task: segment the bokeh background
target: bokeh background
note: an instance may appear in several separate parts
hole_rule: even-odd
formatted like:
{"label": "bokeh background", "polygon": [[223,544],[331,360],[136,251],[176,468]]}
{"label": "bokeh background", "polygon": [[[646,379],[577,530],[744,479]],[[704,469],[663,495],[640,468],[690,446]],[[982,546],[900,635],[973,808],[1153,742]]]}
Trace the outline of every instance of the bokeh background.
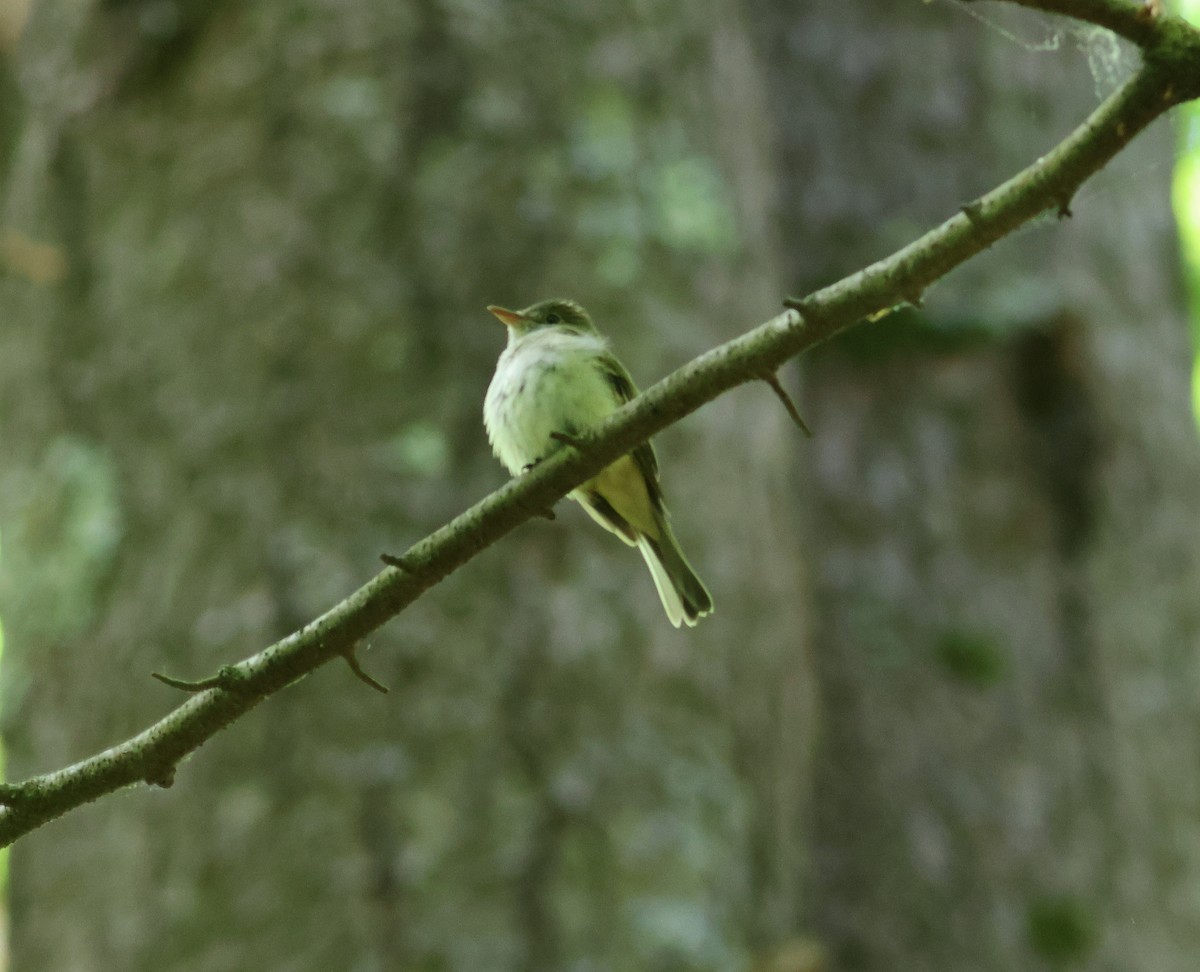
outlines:
{"label": "bokeh background", "polygon": [[[190,759],[169,791],[138,788],[105,798],[20,840],[7,862],[11,970],[574,972],[1194,969],[1200,943],[1200,473],[1181,226],[1200,255],[1200,180],[1181,115],[1155,127],[1077,197],[1072,220],[1041,219],[930,290],[925,307],[857,328],[784,372],[816,437],[800,437],[765,386],[738,388],[657,439],[678,535],[716,597],[717,613],[692,632],[669,628],[640,559],[563,503],[557,522],[532,522],[440,585],[373,638],[363,663],[393,690],[384,698],[332,665],[261,706]],[[10,779],[55,769],[131,735],[181,700],[148,673],[200,677],[285,635],[371,577],[380,551],[399,551],[505,481],[480,428],[481,400],[505,335],[482,307],[561,295],[586,304],[643,385],[776,312],[781,298],[831,281],[889,252],[1050,148],[1137,62],[1107,35],[993,4],[470,0],[0,0],[0,598],[3,750]]]}

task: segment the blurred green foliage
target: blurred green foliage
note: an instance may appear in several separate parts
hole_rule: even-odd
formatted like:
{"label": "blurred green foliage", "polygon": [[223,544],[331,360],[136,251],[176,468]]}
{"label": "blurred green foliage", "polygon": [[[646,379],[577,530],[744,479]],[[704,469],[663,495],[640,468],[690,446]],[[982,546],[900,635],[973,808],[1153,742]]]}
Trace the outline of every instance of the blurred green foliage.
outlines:
{"label": "blurred green foliage", "polygon": [[[743,246],[732,194],[707,136],[710,113],[682,121],[684,54],[688,8],[653,0],[631,11],[567,12],[587,37],[589,15],[617,21],[606,44],[542,43],[558,12],[466,3],[371,9],[352,31],[353,7],[325,4],[237,9],[209,39],[213,46],[173,103],[115,105],[81,133],[96,157],[137,173],[127,202],[100,165],[94,174],[102,247],[104,346],[125,340],[157,364],[177,352],[191,363],[170,389],[164,442],[184,442],[205,504],[222,461],[246,462],[252,488],[233,494],[261,512],[241,564],[211,555],[216,575],[245,569],[244,609],[209,609],[211,642],[232,653],[243,633],[303,620],[354,584],[365,563],[337,546],[360,523],[373,551],[389,517],[434,524],[482,488],[460,454],[485,455],[477,404],[501,334],[479,309],[486,300],[534,300],[532,289],[564,280],[619,294],[633,318],[650,306],[658,351],[682,330],[690,347],[703,343],[660,309],[674,288],[694,307],[707,266]],[[350,901],[361,913],[355,866],[400,899],[410,969],[524,968],[521,944],[552,939],[562,969],[743,969],[757,918],[746,858],[776,854],[769,797],[788,815],[783,762],[753,764],[782,726],[758,719],[765,702],[748,676],[778,682],[765,657],[742,651],[735,667],[750,689],[730,692],[725,659],[709,646],[649,651],[621,587],[646,581],[628,558],[606,576],[606,539],[575,538],[575,526],[479,560],[475,587],[447,586],[381,635],[369,666],[395,687],[383,718],[366,702],[339,711],[328,679],[296,687],[270,707],[268,740],[239,727],[238,749],[262,749],[270,783],[226,782],[214,798],[218,848],[253,848],[246,835],[269,829],[280,860],[316,849],[304,902]],[[31,638],[64,638],[90,624],[123,533],[118,478],[110,453],[83,437],[55,438],[16,490],[28,500],[5,534],[6,595],[28,605]],[[1026,275],[986,291],[964,320],[935,320],[910,309],[852,331],[840,346],[870,358],[917,348],[951,351],[991,341],[1054,308],[1056,282]],[[201,33],[203,3],[127,3],[121,5],[142,37],[136,77],[161,89]],[[1085,909],[1072,899],[1043,899],[1028,907],[1027,936],[1037,952],[1057,964],[1085,955],[1095,935]],[[951,628],[933,643],[934,662],[959,683],[987,688],[1008,673],[1006,648],[988,633]],[[890,673],[928,662],[928,640],[906,638],[882,599],[852,618],[873,662]],[[202,840],[203,865],[187,876],[185,850],[171,848],[174,871],[213,908],[230,907],[230,943],[246,929],[239,874],[223,889]],[[345,806],[362,790],[360,863],[308,835],[349,831]],[[369,396],[320,395],[333,361],[355,376],[340,393],[387,373]],[[387,16],[422,19],[419,39],[375,50]],[[303,434],[313,427],[351,443],[369,441],[370,469],[348,465],[354,459]],[[287,912],[291,928],[312,927],[289,902],[258,892],[264,926]],[[483,340],[451,328],[460,301],[475,307]],[[539,40],[532,84],[522,82],[527,61],[499,62],[529,40]],[[303,40],[253,47],[271,17]],[[708,58],[709,11],[698,10],[691,57]],[[258,548],[268,548],[277,593],[263,595]],[[213,340],[232,305],[242,325],[234,341]],[[809,740],[782,739],[792,765],[802,766]],[[277,467],[250,465],[282,441],[287,454]],[[821,960],[814,946],[800,945],[790,969]],[[1194,191],[1184,229],[1200,240]],[[487,47],[465,34],[496,30]],[[105,142],[129,124],[129,144]],[[216,759],[189,766],[201,780]],[[381,516],[362,498],[381,493]],[[925,223],[895,229],[905,239]]]}
{"label": "blurred green foliage", "polygon": [[445,474],[450,465],[450,445],[443,430],[429,420],[419,420],[409,424],[394,437],[377,447],[377,457],[384,466],[400,473],[428,477]]}
{"label": "blurred green foliage", "polygon": [[1003,678],[1008,669],[1008,660],[1003,650],[994,637],[984,633],[959,629],[952,629],[944,632],[938,640],[934,649],[935,657],[945,672],[959,682],[979,688],[989,687]]}
{"label": "blurred green foliage", "polygon": [[[1008,324],[987,316],[968,319],[931,315],[909,306],[900,306],[878,321],[867,322],[840,335],[828,347],[864,365],[907,354],[946,354],[971,350],[1007,337],[1010,333]],[[822,348],[816,353],[826,353]]]}
{"label": "blurred green foliage", "polygon": [[1094,922],[1084,903],[1077,898],[1065,894],[1040,898],[1030,904],[1027,913],[1027,933],[1033,950],[1055,968],[1063,968],[1082,961],[1094,947],[1096,936]]}
{"label": "blurred green foliage", "polygon": [[[1180,154],[1176,168],[1174,188],[1174,207],[1180,230],[1190,294],[1191,328],[1196,355],[1193,370],[1193,407],[1196,420],[1200,426],[1200,107],[1193,103],[1183,107],[1180,112]],[[1200,0],[1177,0],[1176,6],[1182,14],[1194,23],[1200,24]]]}
{"label": "blurred green foliage", "polygon": [[575,177],[582,180],[589,191],[579,216],[581,233],[599,250],[597,267],[601,276],[613,287],[629,286],[636,280],[649,249],[657,245],[690,257],[733,253],[739,242],[728,190],[714,161],[689,143],[681,127],[664,121],[658,138],[638,138],[638,106],[624,92],[606,86],[587,91],[581,99],[569,149],[569,160]]}
{"label": "blurred green foliage", "polygon": [[105,450],[74,436],[63,435],[50,442],[39,465],[26,474],[27,481],[19,485],[19,493],[25,501],[19,515],[8,523],[4,539],[3,600],[23,606],[33,640],[59,640],[84,631],[93,619],[104,576],[115,555],[122,529],[113,462]]}

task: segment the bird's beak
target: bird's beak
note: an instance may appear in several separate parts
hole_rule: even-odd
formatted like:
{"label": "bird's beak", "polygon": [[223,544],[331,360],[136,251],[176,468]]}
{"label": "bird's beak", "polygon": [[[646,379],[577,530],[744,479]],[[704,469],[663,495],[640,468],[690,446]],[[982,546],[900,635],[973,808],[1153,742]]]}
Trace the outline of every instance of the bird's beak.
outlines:
{"label": "bird's beak", "polygon": [[504,324],[509,327],[517,326],[519,322],[524,320],[523,315],[519,312],[506,309],[497,305],[488,305],[486,309],[496,317]]}

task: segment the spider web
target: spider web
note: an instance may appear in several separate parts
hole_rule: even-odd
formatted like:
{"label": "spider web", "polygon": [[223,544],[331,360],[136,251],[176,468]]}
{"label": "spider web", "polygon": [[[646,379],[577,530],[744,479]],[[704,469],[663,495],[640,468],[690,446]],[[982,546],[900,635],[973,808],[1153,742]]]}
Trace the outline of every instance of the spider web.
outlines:
{"label": "spider web", "polygon": [[[941,0],[946,4],[971,18],[996,35],[1032,54],[1061,52],[1070,42],[1084,54],[1091,74],[1097,99],[1102,100],[1138,68],[1139,58],[1136,48],[1104,28],[1042,13],[1028,8],[1014,9],[1008,4],[991,4],[961,0]],[[1041,35],[1035,38],[1027,35],[1035,29]]]}
{"label": "spider web", "polygon": [[[1141,57],[1135,47],[1103,28],[1059,18],[1026,9],[1019,12],[1019,30],[999,19],[1013,12],[1006,7],[1002,13],[997,4],[959,0],[941,0],[981,24],[986,29],[1031,54],[1059,53],[1069,40],[1085,55],[1097,99],[1101,101],[1137,69]],[[1104,186],[1085,185],[1078,197],[1080,203],[1119,189],[1121,184],[1160,170],[1169,163],[1174,171],[1172,201],[1179,228],[1182,257],[1191,280],[1191,326],[1194,346],[1200,351],[1200,107],[1190,103],[1174,114],[1178,136],[1173,163],[1160,162],[1110,175]],[[1200,0],[1175,0],[1169,4],[1173,11],[1200,26]],[[1200,353],[1194,365],[1193,404],[1195,418],[1200,425]],[[1028,231],[1050,219],[1046,215],[1023,229]],[[1039,31],[1041,37],[1022,36],[1032,29]]]}

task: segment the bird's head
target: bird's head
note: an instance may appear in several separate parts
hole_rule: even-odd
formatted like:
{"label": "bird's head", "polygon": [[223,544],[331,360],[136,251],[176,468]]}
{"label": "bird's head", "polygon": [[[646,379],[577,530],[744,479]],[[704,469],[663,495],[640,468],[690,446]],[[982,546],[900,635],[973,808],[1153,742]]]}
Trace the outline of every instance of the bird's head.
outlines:
{"label": "bird's head", "polygon": [[537,329],[549,327],[563,328],[584,334],[595,333],[596,329],[586,310],[575,301],[560,299],[543,300],[520,311],[512,311],[496,305],[489,305],[486,309],[503,322],[513,335],[518,337]]}

